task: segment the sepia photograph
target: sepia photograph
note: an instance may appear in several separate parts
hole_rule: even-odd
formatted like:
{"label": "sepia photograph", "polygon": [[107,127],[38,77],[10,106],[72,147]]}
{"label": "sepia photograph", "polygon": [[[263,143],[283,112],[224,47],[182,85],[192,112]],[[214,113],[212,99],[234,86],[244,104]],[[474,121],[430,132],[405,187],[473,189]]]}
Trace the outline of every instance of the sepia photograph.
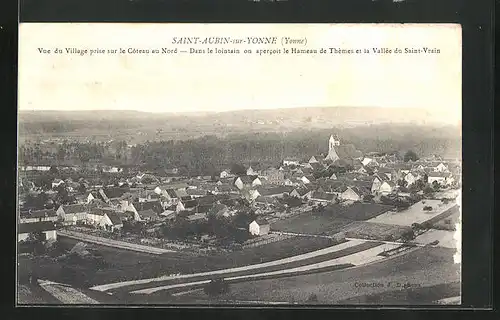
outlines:
{"label": "sepia photograph", "polygon": [[459,24],[177,24],[20,23],[19,30],[18,149],[17,188],[17,272],[16,301],[18,306],[53,305],[188,305],[270,306],[285,305],[355,306],[359,305],[436,306],[461,305],[462,76],[462,32]]}

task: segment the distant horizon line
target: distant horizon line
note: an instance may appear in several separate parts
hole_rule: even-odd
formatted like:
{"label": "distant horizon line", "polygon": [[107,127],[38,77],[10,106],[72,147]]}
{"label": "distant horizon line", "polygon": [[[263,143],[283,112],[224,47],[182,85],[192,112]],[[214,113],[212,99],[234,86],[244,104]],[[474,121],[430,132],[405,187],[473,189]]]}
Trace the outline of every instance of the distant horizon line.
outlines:
{"label": "distant horizon line", "polygon": [[68,110],[46,109],[18,109],[18,112],[74,112],[97,111],[110,111],[148,113],[153,113],[157,114],[166,113],[172,114],[189,113],[221,113],[243,111],[253,111],[272,110],[293,109],[320,108],[324,109],[333,108],[365,108],[384,109],[388,109],[425,110],[429,113],[432,109],[427,108],[423,107],[396,107],[388,106],[390,107],[376,106],[332,106],[328,107],[322,106],[311,107],[306,106],[302,107],[287,107],[265,108],[249,108],[217,111],[213,110],[197,110],[175,111],[152,111],[133,109],[84,109]]}

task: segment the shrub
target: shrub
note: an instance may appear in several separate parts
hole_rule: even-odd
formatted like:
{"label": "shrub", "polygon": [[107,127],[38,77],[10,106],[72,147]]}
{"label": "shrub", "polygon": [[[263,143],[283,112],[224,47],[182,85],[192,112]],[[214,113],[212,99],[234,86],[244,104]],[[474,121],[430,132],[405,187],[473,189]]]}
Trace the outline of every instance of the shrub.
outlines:
{"label": "shrub", "polygon": [[421,227],[424,229],[430,229],[432,228],[432,224],[428,221],[427,221],[423,223],[422,222]]}
{"label": "shrub", "polygon": [[216,296],[230,292],[229,291],[229,284],[223,279],[214,279],[204,287],[204,291],[206,295],[212,296]]}
{"label": "shrub", "polygon": [[415,235],[413,230],[407,230],[409,231],[405,231],[401,236],[401,240],[402,238],[403,242],[406,242],[412,240],[415,238]]}
{"label": "shrub", "polygon": [[424,206],[423,209],[425,211],[432,211],[433,210],[432,206]]}
{"label": "shrub", "polygon": [[316,294],[311,294],[306,301],[307,302],[318,302],[318,298]]}
{"label": "shrub", "polygon": [[417,223],[413,223],[411,226],[411,228],[415,230],[419,230],[423,228],[423,226],[421,224]]}

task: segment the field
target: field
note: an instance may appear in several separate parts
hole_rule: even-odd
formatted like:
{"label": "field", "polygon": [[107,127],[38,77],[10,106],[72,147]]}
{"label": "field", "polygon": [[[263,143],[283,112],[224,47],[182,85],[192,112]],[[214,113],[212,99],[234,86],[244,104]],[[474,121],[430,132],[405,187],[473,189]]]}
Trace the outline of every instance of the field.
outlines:
{"label": "field", "polygon": [[[285,240],[226,254],[207,256],[192,255],[183,253],[170,253],[158,256],[145,254],[97,245],[88,245],[89,248],[95,248],[101,255],[107,266],[99,270],[87,268],[83,270],[90,285],[129,280],[148,278],[179,273],[185,274],[215,270],[248,265],[271,261],[321,249],[336,244],[333,240],[324,238],[294,237]],[[26,273],[30,269],[35,271],[40,278],[55,281],[61,281],[61,271],[63,263],[56,262],[49,258],[40,257],[33,259],[23,258],[19,260],[20,265],[19,272]],[[71,248],[77,241],[61,237],[60,241],[65,244],[67,248]]]}
{"label": "field", "polygon": [[[454,250],[445,248],[436,248],[426,247],[417,249],[404,255],[361,267],[317,274],[270,280],[252,281],[230,285],[231,292],[219,299],[224,300],[235,300],[296,302],[301,303],[305,302],[312,293],[318,296],[318,303],[337,304],[341,301],[358,296],[385,292],[394,290],[386,287],[387,283],[399,284],[410,284],[421,287],[428,287],[446,283],[452,283],[460,281],[460,265],[454,264],[453,259]],[[182,297],[186,299],[208,299],[203,292],[193,292]],[[382,286],[362,287],[359,284],[372,284],[374,283]],[[216,303],[218,301],[210,301],[206,302]]]}
{"label": "field", "polygon": [[[406,210],[399,212],[389,211],[367,221],[371,222],[405,226],[410,226],[414,223],[421,223],[437,217],[444,213],[449,209],[456,205],[453,201],[447,204],[442,203],[440,200],[431,200],[427,199],[416,203]],[[422,209],[426,206],[430,206],[434,209],[430,211],[425,211]]]}
{"label": "field", "polygon": [[352,220],[335,218],[329,215],[325,214],[304,213],[289,219],[281,220],[271,224],[271,229],[279,231],[315,235],[325,234],[332,235],[342,230],[346,226],[353,222]]}
{"label": "field", "polygon": [[344,230],[357,221],[363,221],[384,213],[393,207],[383,205],[355,203],[349,206],[335,205],[331,205],[327,207],[320,212],[307,212],[291,218],[277,221],[271,225],[271,229],[284,232],[317,235],[332,235]]}
{"label": "field", "polygon": [[[254,274],[258,274],[263,275],[258,278],[268,277],[263,274],[277,272],[273,275],[268,276],[272,278],[279,277],[278,273],[284,270],[290,270],[286,273],[293,272],[295,268],[297,272],[310,272],[317,273],[317,270],[311,270],[305,267],[315,264],[321,264],[320,266],[316,266],[316,268],[332,267],[337,268],[352,266],[348,261],[337,261],[332,264],[333,260],[369,250],[381,245],[383,243],[371,242],[365,242],[349,247],[347,247],[337,251],[325,253],[321,255],[308,257],[304,259],[290,261],[273,265],[269,265],[250,270],[236,270],[224,273],[223,277],[226,279],[231,278],[248,276]],[[144,290],[150,292],[155,292],[150,288],[155,288],[169,286],[173,286],[182,283],[188,282],[192,283],[210,280],[221,275],[198,275],[193,276],[188,279],[170,279],[155,281],[153,286],[149,283],[139,283],[129,284],[125,287],[112,289],[115,292]],[[245,279],[234,279],[234,282],[241,282]],[[181,291],[185,291],[185,288],[179,288]],[[171,291],[173,287],[168,290]]]}
{"label": "field", "polygon": [[368,203],[355,203],[349,206],[335,205],[331,206],[331,210],[341,218],[359,221],[364,221],[378,216],[392,209],[392,206]]}
{"label": "field", "polygon": [[[367,239],[378,240],[395,240],[399,239],[404,232],[412,229],[409,227],[392,225],[379,223],[365,222],[356,221],[351,224],[344,230],[346,237],[353,238]],[[391,239],[387,238],[392,235]]]}

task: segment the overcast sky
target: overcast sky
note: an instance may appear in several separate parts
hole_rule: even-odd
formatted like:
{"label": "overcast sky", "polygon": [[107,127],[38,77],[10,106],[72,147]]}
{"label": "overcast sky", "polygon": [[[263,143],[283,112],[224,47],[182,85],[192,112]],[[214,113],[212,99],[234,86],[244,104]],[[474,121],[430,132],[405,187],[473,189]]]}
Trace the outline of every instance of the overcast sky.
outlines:
{"label": "overcast sky", "polygon": [[[339,106],[416,107],[433,111],[444,121],[456,123],[461,117],[461,29],[455,25],[364,25],[212,24],[21,24],[20,29],[19,80],[19,110],[134,110],[154,112],[221,111],[244,109]],[[255,54],[225,55],[113,55],[85,56],[62,54],[56,55],[40,54],[37,48],[82,48],[91,49],[176,47],[171,44],[172,38],[183,36],[230,36],[238,38],[249,36],[266,36],[307,38],[307,45],[294,47],[301,49],[315,49],[332,47],[348,49],[388,47],[440,48],[441,54],[412,54],[386,55],[364,54],[340,55],[290,55],[259,56]],[[264,45],[213,45],[212,48],[264,49],[284,49],[280,44],[274,46]],[[178,49],[206,49],[207,45],[185,46]]]}

